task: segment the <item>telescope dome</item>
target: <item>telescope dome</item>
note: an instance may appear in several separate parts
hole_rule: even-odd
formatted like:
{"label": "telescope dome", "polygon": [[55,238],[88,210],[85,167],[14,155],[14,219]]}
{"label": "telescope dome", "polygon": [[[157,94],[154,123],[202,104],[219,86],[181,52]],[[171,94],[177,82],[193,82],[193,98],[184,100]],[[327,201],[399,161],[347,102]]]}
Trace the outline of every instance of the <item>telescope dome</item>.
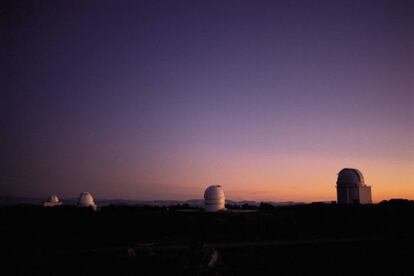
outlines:
{"label": "telescope dome", "polygon": [[371,204],[372,200],[371,187],[366,184],[364,178],[362,174],[358,169],[348,168],[344,168],[339,172],[336,185],[337,191],[337,202],[340,204]]}
{"label": "telescope dome", "polygon": [[51,195],[48,200],[48,202],[54,203],[58,203],[59,202],[59,198],[55,195]]}
{"label": "telescope dome", "polygon": [[59,199],[56,195],[51,195],[46,202],[44,202],[43,206],[48,207],[53,207],[55,206],[62,205],[62,201],[61,203]]}
{"label": "telescope dome", "polygon": [[362,174],[358,169],[350,168],[344,168],[338,173],[337,184],[339,186],[361,186],[365,185],[364,178]]}
{"label": "telescope dome", "polygon": [[209,212],[213,212],[225,209],[225,195],[223,190],[221,186],[219,185],[213,185],[208,187],[205,191],[204,196],[204,200],[205,210]]}
{"label": "telescope dome", "polygon": [[81,207],[94,207],[92,208],[96,209],[96,205],[92,196],[89,192],[83,192],[82,194],[81,192],[78,202],[78,206]]}

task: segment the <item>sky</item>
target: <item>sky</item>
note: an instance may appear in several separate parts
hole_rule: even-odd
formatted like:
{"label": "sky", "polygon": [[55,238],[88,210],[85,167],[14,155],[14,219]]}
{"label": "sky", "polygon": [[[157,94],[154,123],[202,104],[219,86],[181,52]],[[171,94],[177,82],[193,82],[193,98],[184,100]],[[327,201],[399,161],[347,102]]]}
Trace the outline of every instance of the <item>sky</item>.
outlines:
{"label": "sky", "polygon": [[0,108],[1,152],[0,195],[43,197],[53,194],[63,197],[75,197],[85,190],[100,198],[117,198],[145,200],[202,198],[204,190],[210,184],[221,184],[228,199],[267,201],[324,201],[336,199],[336,177],[341,168],[353,167],[361,170],[372,189],[374,202],[392,198],[414,198],[414,4],[408,0],[365,0],[195,1],[9,1],[1,10],[1,35],[2,81]]}

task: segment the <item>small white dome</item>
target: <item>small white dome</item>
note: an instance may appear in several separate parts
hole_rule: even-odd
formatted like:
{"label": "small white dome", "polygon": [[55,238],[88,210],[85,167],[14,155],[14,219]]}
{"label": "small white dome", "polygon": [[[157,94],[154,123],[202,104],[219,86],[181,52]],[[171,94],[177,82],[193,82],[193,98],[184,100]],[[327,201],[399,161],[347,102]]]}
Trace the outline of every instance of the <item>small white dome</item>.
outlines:
{"label": "small white dome", "polygon": [[211,212],[212,212],[225,209],[225,195],[223,190],[221,186],[219,185],[213,185],[208,187],[205,191],[204,196],[204,200],[205,210]]}
{"label": "small white dome", "polygon": [[55,195],[51,195],[48,200],[48,202],[53,203],[58,203],[60,202],[59,198]]}
{"label": "small white dome", "polygon": [[51,195],[46,202],[44,202],[43,206],[48,207],[52,207],[62,205],[62,201],[61,203],[59,199],[56,195]]}
{"label": "small white dome", "polygon": [[96,205],[92,196],[89,192],[83,192],[82,194],[81,192],[78,202],[78,206],[83,207],[93,207],[95,210],[96,206]]}
{"label": "small white dome", "polygon": [[338,174],[337,185],[340,186],[361,186],[365,185],[364,178],[362,174],[358,169],[348,168],[343,168]]}

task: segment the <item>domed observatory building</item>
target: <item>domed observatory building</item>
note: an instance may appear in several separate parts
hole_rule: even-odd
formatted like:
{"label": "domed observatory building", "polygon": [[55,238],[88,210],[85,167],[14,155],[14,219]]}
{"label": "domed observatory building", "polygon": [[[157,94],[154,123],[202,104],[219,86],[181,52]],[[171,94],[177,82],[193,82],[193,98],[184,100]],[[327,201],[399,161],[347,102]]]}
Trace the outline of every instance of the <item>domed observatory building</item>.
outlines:
{"label": "domed observatory building", "polygon": [[46,207],[52,207],[62,205],[62,203],[56,195],[51,195],[46,202],[44,202],[43,206]]}
{"label": "domed observatory building", "polygon": [[339,172],[337,180],[337,202],[340,204],[372,204],[371,187],[365,184],[363,175],[359,170],[351,168],[344,168]]}
{"label": "domed observatory building", "polygon": [[219,185],[213,185],[208,187],[205,191],[204,196],[204,206],[206,211],[209,212],[214,212],[222,210],[226,209],[225,208],[225,197],[224,192],[221,186]]}
{"label": "domed observatory building", "polygon": [[81,192],[78,202],[78,206],[81,207],[91,207],[95,210],[97,209],[97,205],[96,205],[92,196],[89,192],[83,192],[82,194]]}

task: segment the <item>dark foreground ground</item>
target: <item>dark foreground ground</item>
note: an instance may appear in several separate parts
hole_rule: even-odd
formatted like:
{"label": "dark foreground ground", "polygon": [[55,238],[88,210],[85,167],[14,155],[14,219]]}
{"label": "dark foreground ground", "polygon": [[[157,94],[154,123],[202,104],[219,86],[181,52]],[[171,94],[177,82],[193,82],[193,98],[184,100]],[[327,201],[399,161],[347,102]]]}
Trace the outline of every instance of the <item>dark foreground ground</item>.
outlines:
{"label": "dark foreground ground", "polygon": [[414,204],[405,202],[395,202],[369,206],[346,206],[315,204],[288,207],[266,208],[252,212],[207,213],[195,210],[189,211],[160,208],[126,207],[105,207],[98,211],[68,207],[46,208],[31,206],[0,207],[0,221],[2,261],[2,275],[216,275],[313,275],[317,274],[334,275],[414,275]]}

